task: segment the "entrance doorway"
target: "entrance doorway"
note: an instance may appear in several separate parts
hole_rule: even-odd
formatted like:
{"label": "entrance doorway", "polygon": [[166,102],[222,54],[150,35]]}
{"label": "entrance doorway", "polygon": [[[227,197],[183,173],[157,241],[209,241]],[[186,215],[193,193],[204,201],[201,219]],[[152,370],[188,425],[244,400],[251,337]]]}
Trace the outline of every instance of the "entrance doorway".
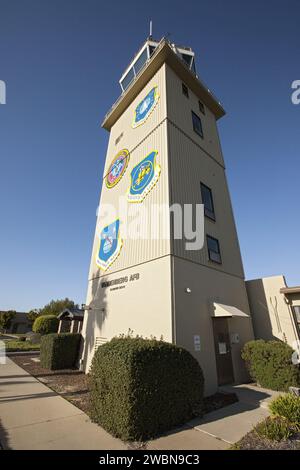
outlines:
{"label": "entrance doorway", "polygon": [[215,347],[216,361],[218,381],[218,385],[223,385],[235,382],[234,381],[234,377],[232,361],[231,348],[230,339],[229,335],[228,328],[227,318],[218,317],[220,318],[212,318],[213,324],[214,341]]}

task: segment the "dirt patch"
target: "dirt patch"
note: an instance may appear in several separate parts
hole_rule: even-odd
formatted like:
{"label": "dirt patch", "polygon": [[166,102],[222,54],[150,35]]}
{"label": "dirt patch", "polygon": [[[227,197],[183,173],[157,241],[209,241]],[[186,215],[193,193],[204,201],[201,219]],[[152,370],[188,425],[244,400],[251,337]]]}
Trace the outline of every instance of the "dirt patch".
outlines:
{"label": "dirt patch", "polygon": [[279,441],[273,441],[266,439],[261,438],[255,431],[252,431],[247,434],[238,442],[232,446],[231,450],[300,450],[300,436],[296,435],[290,439]]}
{"label": "dirt patch", "polygon": [[238,398],[236,394],[234,393],[221,393],[219,392],[215,394],[204,398],[204,414],[206,414],[224,407],[235,403],[238,402]]}

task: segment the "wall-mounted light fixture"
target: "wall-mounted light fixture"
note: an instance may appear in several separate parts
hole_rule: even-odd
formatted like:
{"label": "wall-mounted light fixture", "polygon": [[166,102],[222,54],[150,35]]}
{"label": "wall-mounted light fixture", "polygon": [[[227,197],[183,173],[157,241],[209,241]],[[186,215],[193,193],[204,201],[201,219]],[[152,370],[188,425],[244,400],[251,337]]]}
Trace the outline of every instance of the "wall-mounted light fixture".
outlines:
{"label": "wall-mounted light fixture", "polygon": [[192,292],[190,288],[188,287],[186,287],[185,290],[186,293],[190,294]]}

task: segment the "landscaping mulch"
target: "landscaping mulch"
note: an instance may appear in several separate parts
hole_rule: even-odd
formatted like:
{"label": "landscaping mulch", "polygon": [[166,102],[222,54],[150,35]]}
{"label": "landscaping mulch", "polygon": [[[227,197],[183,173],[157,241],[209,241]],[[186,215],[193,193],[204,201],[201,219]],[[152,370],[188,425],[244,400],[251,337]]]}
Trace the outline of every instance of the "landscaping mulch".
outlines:
{"label": "landscaping mulch", "polygon": [[231,450],[300,450],[300,435],[295,435],[290,439],[279,441],[272,441],[261,437],[254,431],[252,431],[247,434],[238,442],[232,446]]}
{"label": "landscaping mulch", "polygon": [[238,398],[236,394],[234,393],[221,393],[219,392],[215,394],[204,398],[204,414],[206,414],[224,407],[235,403],[238,402]]}
{"label": "landscaping mulch", "polygon": [[[21,355],[11,357],[12,360],[18,365],[40,381],[59,394],[86,413],[89,414],[90,394],[88,386],[88,376],[82,372],[75,369],[70,369],[53,371],[42,368],[39,362],[37,362],[37,356]],[[206,414],[232,404],[238,401],[237,396],[233,393],[217,393],[204,399],[204,406],[203,413]]]}
{"label": "landscaping mulch", "polygon": [[90,393],[88,387],[88,376],[82,372],[75,369],[71,369],[52,371],[41,367],[39,362],[36,361],[37,356],[23,356],[20,355],[11,357],[14,362],[30,374],[59,394],[83,411],[88,414],[89,410],[89,397]]}

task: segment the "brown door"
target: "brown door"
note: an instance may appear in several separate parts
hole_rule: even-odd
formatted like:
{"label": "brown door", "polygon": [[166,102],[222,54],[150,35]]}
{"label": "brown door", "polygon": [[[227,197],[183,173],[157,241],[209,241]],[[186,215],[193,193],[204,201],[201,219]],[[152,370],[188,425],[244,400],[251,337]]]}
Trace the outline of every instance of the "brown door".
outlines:
{"label": "brown door", "polygon": [[215,346],[216,360],[218,380],[218,384],[221,385],[232,383],[234,382],[234,378],[232,362],[231,349],[229,334],[228,329],[227,318],[223,318],[212,318],[213,324],[214,340]]}

